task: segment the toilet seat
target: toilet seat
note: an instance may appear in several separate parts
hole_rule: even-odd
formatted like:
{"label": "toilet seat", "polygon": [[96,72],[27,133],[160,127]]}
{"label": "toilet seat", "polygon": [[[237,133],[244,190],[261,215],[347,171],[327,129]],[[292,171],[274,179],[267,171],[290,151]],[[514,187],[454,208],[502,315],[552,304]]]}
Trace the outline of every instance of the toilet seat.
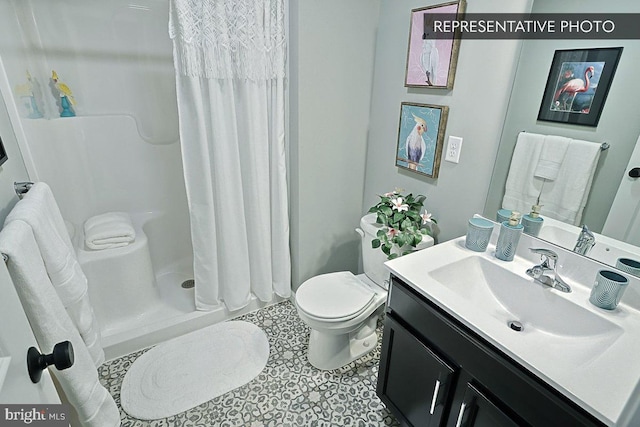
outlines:
{"label": "toilet seat", "polygon": [[339,322],[354,318],[367,309],[375,301],[376,292],[357,278],[351,272],[345,271],[316,276],[308,280],[299,287],[296,293],[296,304],[299,309],[311,318],[326,322]]}

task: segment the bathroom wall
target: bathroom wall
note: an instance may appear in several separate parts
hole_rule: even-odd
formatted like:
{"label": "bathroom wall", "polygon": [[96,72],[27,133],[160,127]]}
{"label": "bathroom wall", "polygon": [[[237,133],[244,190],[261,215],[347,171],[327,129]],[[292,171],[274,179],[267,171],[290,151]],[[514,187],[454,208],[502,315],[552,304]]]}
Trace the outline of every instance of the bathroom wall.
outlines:
{"label": "bathroom wall", "polygon": [[[29,181],[28,176],[9,117],[5,101],[0,95],[0,137],[8,157],[8,159],[0,168],[0,227],[4,222],[4,220],[15,204],[18,200],[14,188],[14,182]],[[6,77],[2,71],[0,60],[0,88],[6,84]]]}
{"label": "bathroom wall", "polygon": [[[501,205],[507,175],[518,132],[523,130],[545,134],[552,134],[598,142],[609,142],[610,148],[601,154],[589,197],[581,222],[596,232],[601,231],[622,178],[626,172],[627,165],[636,143],[640,130],[636,104],[638,59],[640,55],[640,40],[527,40],[523,45],[523,51],[514,86],[509,113],[506,120],[494,177],[495,183],[492,187],[487,201],[486,212],[493,211]],[[591,127],[536,121],[542,96],[555,50],[560,49],[573,49],[624,46],[624,48],[598,126]],[[640,3],[635,0],[619,0],[615,2],[604,3],[599,0],[567,0],[560,2],[553,0],[535,0],[532,12],[545,13],[640,13]]]}
{"label": "bathroom wall", "polygon": [[307,0],[303,1],[291,0],[291,58],[290,101],[291,129],[290,170],[291,244],[294,288],[310,277],[322,273],[344,270],[357,271],[360,252],[359,236],[354,232],[362,215],[362,198],[373,71],[375,37],[379,14],[379,0]]}
{"label": "bathroom wall", "polygon": [[[460,49],[454,88],[450,90],[437,90],[406,88],[404,84],[410,13],[411,9],[442,3],[437,0],[382,0],[376,45],[373,90],[367,153],[364,195],[362,211],[365,211],[379,200],[377,195],[400,187],[407,191],[427,195],[425,205],[438,221],[440,230],[437,241],[444,241],[465,234],[467,219],[475,213],[482,213],[490,181],[510,94],[521,42],[513,40],[490,41],[486,40],[462,40]],[[444,149],[438,179],[431,179],[394,167],[401,101],[450,106],[444,143],[450,134],[464,138],[459,165],[444,161]],[[467,13],[527,12],[531,6],[530,0],[467,0]]]}

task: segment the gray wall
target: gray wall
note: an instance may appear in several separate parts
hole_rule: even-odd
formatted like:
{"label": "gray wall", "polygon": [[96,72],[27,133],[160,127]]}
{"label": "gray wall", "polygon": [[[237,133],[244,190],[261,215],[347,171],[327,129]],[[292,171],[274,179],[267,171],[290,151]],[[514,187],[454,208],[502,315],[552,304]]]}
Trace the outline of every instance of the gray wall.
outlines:
{"label": "gray wall", "polygon": [[[638,59],[640,59],[640,40],[605,41],[601,40],[584,41],[574,40],[525,40],[498,155],[493,179],[484,214],[491,217],[501,205],[507,175],[517,136],[520,131],[557,135],[598,142],[608,142],[611,147],[602,153],[582,221],[595,231],[601,231],[639,134],[640,128],[636,96],[640,91],[636,88]],[[624,49],[597,128],[548,122],[536,121],[553,56],[556,49],[568,49],[623,46]],[[640,13],[640,4],[635,0],[620,0],[604,4],[599,0],[535,0],[532,12],[545,13],[593,12],[622,13]]]}
{"label": "gray wall", "polygon": [[294,288],[310,277],[323,273],[344,270],[357,271],[360,247],[358,235],[354,231],[362,214],[362,193],[364,185],[366,147],[373,69],[375,34],[378,21],[379,0],[291,0],[290,35],[291,58],[290,105],[291,142],[290,149],[290,181],[292,280]]}
{"label": "gray wall", "polygon": [[4,99],[0,96],[0,136],[8,156],[8,160],[0,168],[0,228],[5,218],[18,200],[13,187],[14,181],[29,181],[28,177],[12,126],[8,114]]}
{"label": "gray wall", "polygon": [[[379,28],[376,46],[373,93],[366,165],[363,212],[378,201],[378,195],[398,187],[428,196],[425,205],[437,218],[440,230],[438,242],[464,235],[468,218],[483,210],[502,129],[521,43],[513,40],[494,41],[480,40],[462,40],[453,91],[404,88],[405,70],[409,29],[410,9],[441,3],[437,0],[382,0]],[[444,161],[444,150],[438,179],[431,179],[395,167],[395,159],[401,101],[427,104],[446,105],[450,108],[444,144],[449,135],[464,137],[459,165]],[[526,12],[530,7],[529,0],[469,0],[467,6],[467,13]]]}

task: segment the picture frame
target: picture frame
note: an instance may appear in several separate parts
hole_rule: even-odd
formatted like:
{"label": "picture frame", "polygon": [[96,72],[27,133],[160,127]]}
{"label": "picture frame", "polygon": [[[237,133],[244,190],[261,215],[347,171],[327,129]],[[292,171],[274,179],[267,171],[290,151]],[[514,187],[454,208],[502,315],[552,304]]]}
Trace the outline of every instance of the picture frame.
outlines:
{"label": "picture frame", "polygon": [[396,157],[396,166],[434,179],[438,177],[444,137],[449,108],[445,106],[402,102],[401,106]]}
{"label": "picture frame", "polygon": [[597,127],[598,123],[624,47],[606,48],[556,50],[551,65],[538,115],[537,120]]}
{"label": "picture frame", "polygon": [[405,78],[405,87],[448,89],[453,88],[460,43],[460,38],[442,37],[437,37],[432,28],[433,18],[439,14],[445,14],[449,17],[455,16],[458,20],[462,19],[466,6],[465,0],[458,0],[411,10],[410,27]]}
{"label": "picture frame", "polygon": [[8,159],[8,158],[3,142],[1,136],[0,139],[0,166],[2,166]]}

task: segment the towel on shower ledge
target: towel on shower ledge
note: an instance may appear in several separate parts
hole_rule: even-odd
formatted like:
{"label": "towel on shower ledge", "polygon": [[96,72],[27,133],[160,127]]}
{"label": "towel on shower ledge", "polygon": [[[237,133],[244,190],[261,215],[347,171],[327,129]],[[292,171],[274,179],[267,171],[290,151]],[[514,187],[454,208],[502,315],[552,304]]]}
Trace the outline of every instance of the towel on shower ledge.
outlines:
{"label": "towel on shower ledge", "polygon": [[4,226],[19,219],[31,227],[51,282],[68,313],[77,328],[93,359],[96,366],[100,366],[105,359],[101,341],[100,329],[88,296],[88,286],[87,279],[79,264],[67,229],[54,196],[49,186],[43,182],[36,182],[12,210],[5,220]]}
{"label": "towel on shower ledge", "polygon": [[12,220],[0,232],[0,251],[9,255],[7,267],[36,339],[42,353],[50,353],[57,342],[68,341],[72,342],[75,358],[73,366],[65,370],[50,369],[51,374],[56,377],[69,403],[75,408],[81,425],[87,427],[114,427],[120,425],[120,415],[117,405],[107,390],[100,384],[98,374],[91,355],[50,280],[41,252],[41,247],[36,241],[32,226],[21,220]]}
{"label": "towel on shower ledge", "polygon": [[97,215],[88,219],[84,224],[85,242],[87,247],[94,250],[98,250],[114,248],[126,246],[135,241],[136,234],[130,216],[124,212],[108,212],[108,213]]}

